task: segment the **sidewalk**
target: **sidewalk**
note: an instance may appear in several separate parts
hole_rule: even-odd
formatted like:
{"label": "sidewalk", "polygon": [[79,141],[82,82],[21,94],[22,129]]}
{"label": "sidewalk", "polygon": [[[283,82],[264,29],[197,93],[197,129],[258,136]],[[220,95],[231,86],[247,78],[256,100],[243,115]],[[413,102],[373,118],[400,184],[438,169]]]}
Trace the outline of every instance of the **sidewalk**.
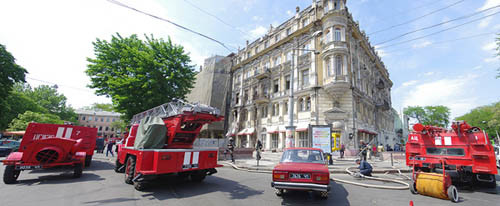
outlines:
{"label": "sidewalk", "polygon": [[[236,159],[235,164],[237,167],[250,170],[271,171],[278,164],[281,158],[282,152],[261,152],[262,159],[259,161],[259,165],[257,165],[257,161],[255,158],[255,151],[252,159]],[[377,159],[367,160],[373,166],[373,173],[398,173],[398,170],[404,173],[412,172],[412,169],[406,165],[404,160],[394,160],[392,166],[390,160],[382,161]],[[328,166],[331,173],[348,173],[344,170],[347,168],[357,168],[358,166],[355,162],[356,158],[352,157],[348,157],[341,159],[338,157],[333,157],[333,164]],[[230,163],[230,160],[223,160],[219,162],[225,162]]]}

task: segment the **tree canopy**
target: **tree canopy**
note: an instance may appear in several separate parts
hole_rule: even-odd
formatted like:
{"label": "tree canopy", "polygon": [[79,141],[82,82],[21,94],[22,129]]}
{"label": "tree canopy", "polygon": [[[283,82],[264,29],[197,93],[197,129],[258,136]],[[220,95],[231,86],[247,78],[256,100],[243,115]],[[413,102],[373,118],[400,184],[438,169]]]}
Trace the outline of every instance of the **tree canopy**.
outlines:
{"label": "tree canopy", "polygon": [[19,114],[17,118],[13,119],[9,126],[8,130],[12,131],[25,130],[29,123],[31,122],[44,123],[59,124],[63,124],[65,122],[56,115],[50,114],[43,114],[35,112],[29,111],[24,112],[26,113],[20,114]]}
{"label": "tree canopy", "polygon": [[90,106],[87,106],[82,109],[88,110],[99,111],[103,111],[114,112],[114,106],[112,104],[100,103],[94,103]]}
{"label": "tree canopy", "polygon": [[479,107],[473,109],[469,112],[455,119],[460,120],[464,120],[472,126],[478,127],[486,131],[491,138],[496,137],[497,131],[500,135],[500,102],[498,102],[493,104]]}
{"label": "tree canopy", "polygon": [[183,99],[193,86],[195,78],[194,66],[190,65],[191,61],[190,58],[182,46],[173,44],[170,38],[166,40],[160,39],[156,39],[152,36],[145,36],[146,40],[144,41],[133,35],[124,38],[118,34],[113,35],[110,42],[104,40],[98,39],[93,43],[94,47],[95,58],[86,58],[89,63],[86,72],[91,80],[90,88],[96,88],[96,95],[104,95],[112,98],[113,104],[116,111],[124,114],[124,117],[130,119],[133,115],[177,98]]}
{"label": "tree canopy", "polygon": [[410,106],[404,109],[404,114],[411,118],[415,119],[420,123],[424,124],[425,125],[430,125],[442,127],[447,127],[449,123],[450,114],[450,110],[448,107],[439,105],[440,106],[427,106],[423,107],[419,106]]}
{"label": "tree canopy", "polygon": [[67,98],[63,94],[59,94],[57,90],[57,85],[52,86],[46,85],[40,85],[32,90],[29,88],[25,91],[30,98],[42,107],[47,109],[49,114],[53,114],[59,116],[60,119],[75,122],[77,116],[73,108],[67,106]]}

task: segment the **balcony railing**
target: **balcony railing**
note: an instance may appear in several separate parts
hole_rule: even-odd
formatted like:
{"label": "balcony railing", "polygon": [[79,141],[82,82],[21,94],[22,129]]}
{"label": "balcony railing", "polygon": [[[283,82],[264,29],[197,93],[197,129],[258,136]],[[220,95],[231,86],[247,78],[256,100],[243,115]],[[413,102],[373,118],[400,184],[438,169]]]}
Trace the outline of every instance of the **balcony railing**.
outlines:
{"label": "balcony railing", "polygon": [[254,102],[258,104],[267,103],[269,102],[269,95],[267,94],[257,94],[253,96],[253,98]]}

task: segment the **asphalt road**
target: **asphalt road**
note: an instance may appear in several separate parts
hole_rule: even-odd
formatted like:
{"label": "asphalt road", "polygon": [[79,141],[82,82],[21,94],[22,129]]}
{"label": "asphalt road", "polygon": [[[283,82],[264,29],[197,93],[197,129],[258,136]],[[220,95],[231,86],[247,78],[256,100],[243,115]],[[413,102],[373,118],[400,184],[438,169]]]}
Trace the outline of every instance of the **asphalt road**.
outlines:
{"label": "asphalt road", "polygon": [[[122,206],[131,205],[193,205],[197,206],[244,205],[380,205],[408,205],[411,199],[415,205],[486,205],[490,206],[497,205],[500,197],[500,186],[495,190],[486,190],[476,191],[460,190],[461,202],[457,204],[447,201],[419,195],[413,195],[408,191],[372,189],[345,184],[331,183],[332,190],[328,199],[324,201],[312,193],[302,192],[290,192],[281,197],[277,197],[270,186],[271,174],[250,173],[234,170],[228,167],[218,168],[219,173],[207,177],[203,183],[194,183],[180,179],[175,176],[166,177],[153,182],[149,189],[143,192],[136,191],[133,186],[125,184],[123,180],[123,174],[114,173],[112,162],[104,159],[94,159],[91,167],[85,169],[81,178],[73,179],[71,171],[53,170],[25,171],[21,173],[18,184],[6,185],[0,182],[0,206],[21,205],[51,206],[58,205],[118,205]],[[345,179],[353,179],[349,176],[335,174],[335,177]],[[1,166],[0,176],[3,176],[3,166]]]}

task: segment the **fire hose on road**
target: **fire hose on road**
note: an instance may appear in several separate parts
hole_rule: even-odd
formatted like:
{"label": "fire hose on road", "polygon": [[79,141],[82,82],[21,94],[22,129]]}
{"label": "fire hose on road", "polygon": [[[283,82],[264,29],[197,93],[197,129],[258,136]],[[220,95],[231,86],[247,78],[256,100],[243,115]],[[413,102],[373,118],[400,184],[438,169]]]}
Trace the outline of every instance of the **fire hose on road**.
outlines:
{"label": "fire hose on road", "polygon": [[[403,185],[405,186],[388,186],[380,185],[368,184],[352,181],[341,179],[330,177],[331,180],[338,182],[355,185],[370,188],[386,189],[397,190],[404,190],[409,189],[409,184],[403,181],[389,178],[367,177],[369,176],[359,175],[362,177],[367,179],[386,182],[390,182]],[[239,167],[234,164],[230,163],[223,163],[230,166],[234,169],[242,171],[257,173],[272,173],[272,171],[266,170],[257,170],[242,168]],[[346,168],[346,172],[352,176],[354,176],[354,172],[350,171],[348,166],[348,168]],[[408,177],[404,175],[398,170],[399,174],[404,177],[409,178]]]}

